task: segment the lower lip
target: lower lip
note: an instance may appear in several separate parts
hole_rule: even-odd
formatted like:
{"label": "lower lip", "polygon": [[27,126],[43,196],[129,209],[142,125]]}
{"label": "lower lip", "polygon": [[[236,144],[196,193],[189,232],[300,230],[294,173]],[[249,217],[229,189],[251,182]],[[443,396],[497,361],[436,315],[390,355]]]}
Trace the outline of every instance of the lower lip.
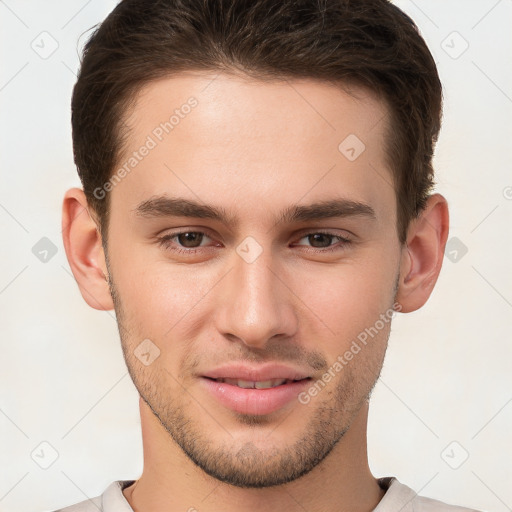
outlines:
{"label": "lower lip", "polygon": [[236,412],[244,414],[261,415],[269,414],[280,409],[290,402],[297,399],[300,392],[309,384],[310,380],[306,379],[266,389],[243,388],[223,382],[218,382],[208,378],[202,378],[201,380],[212,395],[224,406]]}

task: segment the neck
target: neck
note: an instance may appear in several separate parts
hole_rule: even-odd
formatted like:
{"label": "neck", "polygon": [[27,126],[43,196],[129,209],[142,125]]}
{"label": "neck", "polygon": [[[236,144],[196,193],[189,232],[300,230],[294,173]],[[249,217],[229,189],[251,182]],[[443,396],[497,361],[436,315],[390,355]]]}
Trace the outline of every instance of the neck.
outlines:
{"label": "neck", "polygon": [[366,430],[368,414],[368,403],[363,406],[345,434],[325,459],[309,473],[288,484],[261,489],[238,488],[218,481],[205,473],[188,458],[165,430],[149,408],[141,398],[140,405],[144,455],[144,466],[142,476],[123,492],[134,511],[171,512],[185,511],[212,512],[220,510],[227,512],[280,512],[284,509],[291,512],[349,512],[371,512],[385,494],[369,470],[367,456]]}

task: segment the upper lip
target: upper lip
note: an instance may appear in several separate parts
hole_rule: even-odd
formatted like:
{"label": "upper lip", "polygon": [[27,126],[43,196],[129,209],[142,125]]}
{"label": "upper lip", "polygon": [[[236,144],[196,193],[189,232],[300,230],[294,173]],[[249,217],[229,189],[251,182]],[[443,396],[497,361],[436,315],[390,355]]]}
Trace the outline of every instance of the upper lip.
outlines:
{"label": "upper lip", "polygon": [[310,374],[300,369],[284,365],[272,363],[258,366],[252,366],[240,364],[233,365],[233,364],[222,366],[209,371],[202,376],[215,379],[225,378],[244,380],[249,382],[266,381],[276,379],[301,380],[310,377]]}

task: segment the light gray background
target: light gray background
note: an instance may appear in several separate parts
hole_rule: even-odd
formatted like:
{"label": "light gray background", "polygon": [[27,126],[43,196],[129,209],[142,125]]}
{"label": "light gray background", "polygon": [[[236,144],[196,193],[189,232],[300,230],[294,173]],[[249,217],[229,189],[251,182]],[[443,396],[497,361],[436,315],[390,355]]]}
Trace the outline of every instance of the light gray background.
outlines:
{"label": "light gray background", "polygon": [[[1,352],[0,357],[0,510],[19,512],[50,510],[100,494],[112,480],[138,478],[143,465],[137,394],[124,366],[114,314],[90,309],[81,297],[64,255],[60,229],[61,203],[65,189],[79,185],[72,158],[70,119],[70,98],[84,32],[107,15],[117,2],[111,0],[47,1],[0,0],[0,173],[0,223],[2,235],[0,269]],[[498,512],[512,510],[512,342],[512,247],[510,226],[512,218],[512,66],[512,0],[402,0],[396,3],[416,20],[437,61],[445,90],[444,124],[435,160],[439,191],[447,197],[451,208],[450,258],[446,257],[436,291],[422,311],[396,317],[382,377],[375,390],[369,423],[369,448],[371,468],[376,476],[394,475],[420,493],[450,502]],[[31,250],[45,236],[55,245],[58,252],[43,263]],[[51,464],[55,449],[59,457],[46,469],[40,467]]]}

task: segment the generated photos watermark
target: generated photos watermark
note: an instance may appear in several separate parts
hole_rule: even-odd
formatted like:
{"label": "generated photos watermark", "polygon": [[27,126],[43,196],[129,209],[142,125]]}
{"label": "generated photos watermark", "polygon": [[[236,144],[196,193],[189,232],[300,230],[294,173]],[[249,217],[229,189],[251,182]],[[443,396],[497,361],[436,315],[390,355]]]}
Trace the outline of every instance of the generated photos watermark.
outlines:
{"label": "generated photos watermark", "polygon": [[311,398],[317,396],[334,377],[366,346],[369,340],[372,339],[389,324],[395,313],[401,311],[402,307],[400,303],[395,302],[392,308],[388,309],[385,313],[381,313],[379,319],[375,322],[373,326],[366,328],[357,335],[357,340],[353,340],[348,350],[338,356],[336,360],[326,372],[318,379],[305,391],[298,394],[298,401],[302,404],[308,404],[311,400]]}
{"label": "generated photos watermark", "polygon": [[93,194],[96,199],[101,200],[135,168],[164,139],[198,104],[196,97],[190,97],[187,101],[178,108],[174,109],[173,113],[167,121],[162,122],[152,130],[151,134],[148,134],[144,143],[134,152],[127,159],[122,166],[118,168],[104,185],[94,189]]}

